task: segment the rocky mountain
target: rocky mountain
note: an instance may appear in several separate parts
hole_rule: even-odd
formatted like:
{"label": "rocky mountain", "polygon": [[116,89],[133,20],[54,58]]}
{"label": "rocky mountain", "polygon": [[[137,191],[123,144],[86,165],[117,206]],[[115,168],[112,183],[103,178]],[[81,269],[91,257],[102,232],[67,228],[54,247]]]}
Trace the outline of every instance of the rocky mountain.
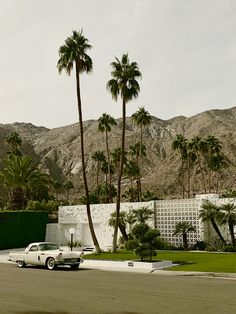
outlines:
{"label": "rocky mountain", "polygon": [[[235,167],[236,155],[236,106],[230,109],[220,110],[209,110],[188,118],[183,116],[176,117],[169,120],[162,120],[152,116],[152,124],[145,129],[143,134],[144,142],[147,148],[147,156],[142,162],[142,178],[143,190],[152,190],[157,196],[162,197],[174,198],[181,195],[181,191],[179,171],[180,167],[180,158],[173,150],[171,146],[176,134],[183,134],[188,140],[197,135],[204,137],[210,135],[214,135],[222,141],[224,154],[230,159],[231,163],[230,168],[221,175],[220,187],[223,191],[228,188],[236,189],[236,182]],[[13,124],[0,125],[0,158],[1,163],[6,156],[8,148],[4,141],[7,135],[13,131],[17,131],[20,135],[23,141],[22,149],[23,153],[28,154],[41,163],[42,168],[47,172],[55,179],[64,180],[65,178],[74,182],[76,187],[74,193],[77,198],[83,194],[83,189],[81,165],[79,134],[79,129],[78,124],[74,124],[59,128],[49,129],[42,127],[37,127],[29,123],[15,123]],[[95,188],[95,165],[91,157],[96,150],[105,150],[105,143],[104,134],[98,132],[98,122],[95,120],[84,121],[84,128],[85,148],[88,177],[91,189]],[[139,129],[133,125],[130,118],[127,118],[126,129],[126,147],[139,140]],[[119,146],[121,133],[121,119],[117,119],[117,126],[113,128],[109,135],[110,148],[113,149]],[[200,178],[192,178],[193,193],[198,193],[203,192],[200,182]],[[130,183],[124,177],[123,184],[123,188]]]}

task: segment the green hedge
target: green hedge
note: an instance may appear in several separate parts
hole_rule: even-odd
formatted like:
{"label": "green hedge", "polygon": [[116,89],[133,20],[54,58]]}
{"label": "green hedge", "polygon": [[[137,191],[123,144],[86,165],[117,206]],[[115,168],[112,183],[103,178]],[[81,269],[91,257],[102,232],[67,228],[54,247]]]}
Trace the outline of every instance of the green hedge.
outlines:
{"label": "green hedge", "polygon": [[46,232],[46,225],[48,221],[48,212],[23,211],[5,211],[0,213],[0,249],[17,248],[23,247],[27,246],[30,242],[44,241]]}

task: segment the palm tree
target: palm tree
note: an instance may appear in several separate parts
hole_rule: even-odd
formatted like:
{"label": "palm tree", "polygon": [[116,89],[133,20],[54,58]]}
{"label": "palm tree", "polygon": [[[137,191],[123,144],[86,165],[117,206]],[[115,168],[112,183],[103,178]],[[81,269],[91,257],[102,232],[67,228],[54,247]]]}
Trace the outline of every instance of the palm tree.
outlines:
{"label": "palm tree", "polygon": [[205,170],[203,166],[203,162],[202,157],[205,153],[207,151],[206,147],[206,143],[203,139],[198,136],[194,136],[189,144],[190,149],[196,154],[196,162],[200,172],[201,176],[201,180],[203,183],[204,192],[205,194],[207,193],[206,186],[205,174]]}
{"label": "palm tree", "polygon": [[21,156],[22,155],[19,149],[22,143],[22,140],[20,136],[17,132],[12,132],[7,136],[5,140],[6,144],[8,144],[12,147],[12,151],[10,153],[9,151],[10,157],[13,153],[13,155],[17,155]]}
{"label": "palm tree", "polygon": [[133,182],[136,177],[136,180],[139,176],[140,172],[140,170],[138,166],[136,161],[134,160],[129,160],[125,163],[124,168],[124,173],[130,180],[130,186],[132,190],[133,186]]}
{"label": "palm tree", "polygon": [[140,160],[141,156],[146,156],[146,146],[142,144],[141,146],[140,143],[141,142],[138,142],[130,146],[129,149],[129,153],[131,157],[135,158],[137,166],[139,170],[139,173],[137,177],[136,176],[137,189],[138,197],[137,201],[141,201],[142,199],[141,191],[142,191],[141,185],[141,181],[140,176],[141,178],[141,172],[139,158]]}
{"label": "palm tree", "polygon": [[84,151],[83,121],[82,114],[82,108],[80,86],[80,76],[83,72],[90,73],[93,68],[93,64],[92,60],[87,53],[92,47],[89,43],[87,38],[84,37],[82,30],[80,32],[74,31],[73,32],[72,36],[67,38],[64,45],[59,48],[59,59],[57,65],[60,74],[64,69],[69,76],[75,65],[77,98],[80,130],[80,137],[81,153],[82,165],[83,177],[85,192],[87,212],[88,221],[91,234],[96,251],[99,252],[101,251],[99,245],[94,229],[91,215],[90,204],[89,192],[86,174]]}
{"label": "palm tree", "polygon": [[176,137],[172,143],[172,146],[173,150],[177,150],[181,157],[181,178],[182,194],[183,199],[185,196],[184,179],[184,161],[186,160],[187,156],[187,146],[188,142],[186,138],[181,134],[177,134]]}
{"label": "palm tree", "polygon": [[234,228],[236,224],[236,206],[235,204],[231,202],[231,203],[224,204],[219,207],[220,210],[219,219],[220,224],[228,224],[228,226],[230,234],[232,246],[235,247],[236,245],[236,241],[234,233]]}
{"label": "palm tree", "polygon": [[210,170],[214,172],[216,172],[217,176],[216,183],[216,193],[220,192],[219,191],[219,188],[220,172],[223,169],[229,168],[229,164],[230,162],[228,158],[222,153],[216,153],[211,156],[211,161],[209,165]]}
{"label": "palm tree", "polygon": [[[127,215],[125,211],[121,211],[119,217],[119,228],[122,235],[124,239],[124,241],[126,241],[128,240],[128,236],[126,230],[126,217]],[[111,215],[110,219],[108,220],[108,224],[109,226],[114,228],[116,224],[116,212],[113,212]]]}
{"label": "palm tree", "polygon": [[[152,120],[152,118],[149,112],[147,111],[146,111],[144,107],[139,107],[139,110],[134,113],[131,117],[131,118],[135,125],[137,125],[140,129],[140,146],[142,145],[143,141],[143,127],[145,127],[149,126]],[[140,155],[141,157],[141,154]]]}
{"label": "palm tree", "polygon": [[116,223],[114,232],[113,243],[113,252],[116,252],[117,244],[117,239],[119,219],[120,210],[121,194],[121,182],[123,170],[124,157],[125,145],[125,133],[126,111],[126,106],[127,102],[138,96],[140,89],[137,79],[141,77],[141,73],[136,62],[130,63],[129,59],[128,54],[124,54],[121,59],[121,61],[116,57],[116,61],[111,63],[112,69],[111,76],[112,74],[112,79],[109,80],[107,84],[107,88],[110,92],[113,99],[118,100],[118,96],[120,95],[122,100],[122,126],[121,149],[121,158],[119,171],[118,176],[117,191],[116,214]]}
{"label": "palm tree", "polygon": [[56,201],[60,200],[59,199],[59,193],[61,192],[62,188],[62,182],[57,180],[53,180],[55,181],[52,181],[52,185],[54,189],[56,196]]}
{"label": "palm tree", "polygon": [[63,187],[66,191],[66,201],[68,205],[69,197],[69,191],[74,188],[74,186],[72,182],[67,180],[65,180],[62,185],[63,185]]}
{"label": "palm tree", "polygon": [[154,213],[153,210],[146,207],[143,207],[136,209],[132,211],[133,219],[134,217],[134,222],[142,223],[146,223],[147,220],[151,218],[151,217]]}
{"label": "palm tree", "polygon": [[206,138],[206,143],[207,149],[205,153],[205,161],[207,165],[208,173],[208,189],[210,194],[211,192],[211,187],[212,181],[211,183],[212,176],[213,166],[214,160],[214,156],[220,153],[222,148],[222,146],[221,141],[214,136],[210,135]]}
{"label": "palm tree", "polygon": [[188,249],[188,233],[191,232],[196,232],[196,228],[189,222],[185,221],[181,222],[178,222],[175,227],[173,235],[176,236],[181,235],[183,239],[183,245],[184,249]]}
{"label": "palm tree", "polygon": [[98,150],[93,153],[92,158],[97,164],[97,171],[96,178],[97,192],[98,200],[99,198],[99,177],[101,168],[101,164],[106,161],[106,157],[103,151]]}
{"label": "palm tree", "polygon": [[[135,125],[140,128],[140,151],[138,159],[138,167],[139,165],[139,159],[141,159],[143,155],[142,153],[143,147],[143,127],[146,127],[151,124],[151,120],[152,120],[151,116],[148,111],[146,111],[144,107],[139,107],[139,110],[134,113],[131,117],[132,120]],[[141,179],[139,178],[139,200],[141,200],[142,189],[141,184]],[[140,178],[141,176],[141,168],[140,170]]]}
{"label": "palm tree", "polygon": [[111,164],[110,159],[110,155],[108,139],[108,132],[112,131],[111,130],[111,126],[113,126],[117,125],[116,121],[113,117],[106,113],[102,113],[104,114],[99,118],[98,130],[103,133],[105,132],[105,137],[107,154],[108,170],[109,188],[109,202],[111,202],[111,175],[110,166]]}
{"label": "palm tree", "polygon": [[216,233],[224,244],[226,244],[226,242],[221,233],[216,222],[217,219],[218,221],[219,213],[219,209],[216,205],[211,202],[207,200],[201,206],[202,208],[199,213],[199,218],[201,218],[203,222],[210,222]]}
{"label": "palm tree", "polygon": [[196,164],[197,156],[193,150],[189,142],[187,142],[186,149],[187,168],[187,192],[188,198],[190,198],[191,188],[191,181],[192,171],[194,167]]}
{"label": "palm tree", "polygon": [[111,202],[113,198],[112,195],[112,185],[109,185],[109,189],[108,186],[108,178],[109,172],[111,175],[114,174],[114,166],[111,162],[109,167],[107,160],[106,160],[102,162],[101,166],[101,170],[105,175],[106,195],[107,193],[105,200],[106,198],[106,203]]}
{"label": "palm tree", "polygon": [[[120,169],[121,157],[121,149],[120,147],[116,147],[111,153],[112,159],[112,161],[114,165],[116,171],[117,173],[117,169]],[[127,153],[128,152],[124,151],[124,155],[122,156],[124,156],[123,163],[124,165],[127,161]]]}
{"label": "palm tree", "polygon": [[5,165],[4,169],[0,173],[0,179],[2,180],[4,188],[9,189],[10,202],[13,210],[19,210],[23,209],[26,205],[27,201],[27,195],[31,194],[43,185],[47,185],[49,183],[49,179],[48,175],[41,173],[38,168],[38,164],[34,164],[31,157],[26,156],[13,155],[5,161]]}

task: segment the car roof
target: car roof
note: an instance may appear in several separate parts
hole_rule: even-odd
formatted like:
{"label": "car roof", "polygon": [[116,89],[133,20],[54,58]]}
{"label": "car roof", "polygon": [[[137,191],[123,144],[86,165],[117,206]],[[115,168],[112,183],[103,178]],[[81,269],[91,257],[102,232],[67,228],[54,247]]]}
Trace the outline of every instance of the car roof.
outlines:
{"label": "car roof", "polygon": [[57,243],[51,242],[35,242],[28,244],[32,246],[33,245],[47,244],[54,244],[59,245]]}

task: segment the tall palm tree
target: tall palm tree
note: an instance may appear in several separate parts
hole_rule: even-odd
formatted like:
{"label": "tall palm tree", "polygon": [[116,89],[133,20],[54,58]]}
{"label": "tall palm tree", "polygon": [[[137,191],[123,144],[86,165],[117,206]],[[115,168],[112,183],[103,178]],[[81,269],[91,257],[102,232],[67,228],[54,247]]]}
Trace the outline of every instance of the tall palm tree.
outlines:
{"label": "tall palm tree", "polygon": [[146,146],[142,144],[140,147],[140,142],[138,142],[131,145],[130,145],[128,153],[130,154],[130,156],[134,158],[136,162],[139,172],[138,176],[136,177],[137,189],[137,193],[138,197],[137,201],[141,201],[142,199],[142,194],[141,181],[140,176],[141,178],[141,169],[139,160],[141,157],[142,156],[146,156]]}
{"label": "tall palm tree", "polygon": [[[120,169],[121,157],[121,149],[120,147],[116,147],[111,153],[112,159],[112,161],[116,170],[117,173],[117,169]],[[127,151],[124,151],[124,156],[123,154],[124,160],[123,158],[123,163],[124,165],[127,161]]]}
{"label": "tall palm tree", "polygon": [[6,137],[5,142],[5,143],[10,145],[12,149],[11,152],[8,153],[11,155],[17,155],[21,156],[22,155],[19,149],[22,143],[22,140],[20,136],[17,132],[12,132]]}
{"label": "tall palm tree", "polygon": [[117,57],[114,62],[111,63],[112,70],[111,74],[113,78],[108,81],[107,86],[108,91],[111,93],[113,99],[118,100],[118,96],[121,96],[122,102],[122,126],[121,149],[121,158],[119,171],[118,176],[117,191],[116,214],[116,223],[114,231],[113,244],[113,252],[116,252],[117,244],[117,239],[119,219],[120,210],[121,194],[121,182],[123,170],[124,157],[125,145],[125,134],[126,112],[126,104],[134,98],[138,97],[140,89],[137,79],[141,77],[141,73],[136,62],[132,62],[130,63],[129,59],[128,54],[124,54],[120,61]]}
{"label": "tall palm tree", "polygon": [[63,185],[63,187],[66,191],[66,201],[68,205],[69,199],[69,191],[74,188],[73,182],[69,181],[70,180],[65,180],[62,185]]}
{"label": "tall palm tree", "polygon": [[233,202],[229,202],[231,203],[224,204],[219,207],[220,210],[219,219],[220,224],[228,224],[229,232],[230,232],[231,242],[232,246],[235,247],[236,245],[236,241],[234,233],[234,228],[236,224],[236,206]]}
{"label": "tall palm tree", "polygon": [[81,153],[82,165],[83,177],[85,192],[87,212],[88,221],[91,234],[96,251],[99,252],[101,251],[99,245],[94,229],[91,215],[90,204],[89,192],[86,174],[84,147],[83,125],[82,108],[81,98],[80,83],[80,76],[83,72],[90,73],[93,68],[93,63],[91,58],[86,52],[92,48],[87,39],[83,35],[82,29],[80,32],[74,31],[73,32],[72,36],[67,38],[64,45],[59,48],[59,59],[57,65],[60,74],[64,69],[69,76],[75,65],[76,79],[76,83],[77,99],[79,119],[80,131],[80,137]]}
{"label": "tall palm tree", "polygon": [[[128,236],[126,230],[126,219],[127,215],[125,211],[121,211],[119,217],[119,228],[122,235],[124,239],[124,241],[126,241],[128,240]],[[109,226],[114,228],[116,224],[116,212],[113,212],[111,215],[110,219],[108,220],[108,224]]]}
{"label": "tall palm tree", "polygon": [[41,173],[38,168],[38,164],[33,164],[32,158],[25,156],[13,155],[5,161],[5,165],[4,169],[0,173],[0,178],[2,182],[4,187],[9,191],[10,202],[13,210],[20,210],[26,207],[27,200],[27,196],[31,193],[32,195],[34,191],[38,190],[39,187],[43,185],[45,186],[49,183],[49,179],[48,175]]}
{"label": "tall palm tree", "polygon": [[198,136],[194,136],[191,140],[189,144],[190,149],[196,154],[196,160],[197,166],[200,172],[201,178],[201,180],[203,184],[204,193],[206,194],[207,193],[205,175],[205,170],[203,164],[203,156],[207,150],[206,147],[206,142],[202,138]]}
{"label": "tall palm tree", "polygon": [[197,156],[193,150],[189,142],[188,141],[186,147],[186,151],[187,169],[187,192],[188,198],[190,198],[191,190],[191,177],[193,172],[192,172],[196,164]]}
{"label": "tall palm tree", "polygon": [[222,153],[216,153],[211,156],[211,161],[209,165],[210,170],[216,173],[217,174],[216,183],[216,193],[220,192],[219,191],[219,187],[220,175],[221,170],[224,169],[229,168],[229,164],[230,162],[228,158]]}
{"label": "tall palm tree", "polygon": [[100,199],[99,194],[99,177],[101,168],[101,164],[106,161],[106,157],[103,151],[98,150],[93,153],[92,158],[97,164],[97,172],[96,177],[97,193],[98,199]]}
{"label": "tall palm tree", "polygon": [[178,222],[175,227],[173,235],[175,236],[180,235],[182,236],[183,240],[183,245],[184,249],[188,249],[188,233],[191,232],[196,232],[196,228],[189,222],[185,221],[181,222]]}
{"label": "tall palm tree", "polygon": [[212,181],[211,183],[212,178],[213,166],[214,160],[214,156],[220,153],[222,148],[222,144],[220,140],[214,136],[212,135],[208,135],[208,136],[205,141],[206,141],[207,151],[206,149],[205,157],[205,161],[207,165],[208,173],[208,187],[209,193],[211,193],[211,189]]}
{"label": "tall palm tree", "polygon": [[184,161],[186,160],[187,156],[187,146],[188,142],[186,138],[181,134],[177,134],[176,137],[172,143],[172,147],[174,151],[175,150],[180,154],[181,158],[181,171],[180,169],[181,174],[181,178],[182,194],[183,199],[185,196],[184,179]]}
{"label": "tall palm tree", "polygon": [[[129,160],[125,163],[124,168],[124,173],[130,180],[130,188],[129,190],[133,192],[134,191],[133,186],[133,181],[136,180],[136,182],[140,174],[140,168],[138,166],[137,162],[134,160]],[[133,198],[132,201],[135,201]],[[134,197],[134,193],[132,193],[133,195]],[[136,193],[138,190],[137,188],[137,190]]]}
{"label": "tall palm tree", "polygon": [[202,204],[202,208],[199,213],[199,218],[201,218],[203,222],[210,222],[212,226],[216,233],[224,244],[226,244],[226,242],[221,233],[216,222],[218,220],[219,214],[219,209],[216,205],[211,202],[207,200]]}
{"label": "tall palm tree", "polygon": [[101,172],[105,174],[105,178],[106,194],[106,203],[112,202],[113,197],[112,194],[112,184],[111,186],[110,184],[108,188],[108,176],[110,173],[111,175],[114,174],[114,166],[111,162],[109,166],[107,160],[106,160],[102,162],[101,167]]}
{"label": "tall palm tree", "polygon": [[60,200],[59,199],[59,193],[60,193],[62,189],[62,185],[63,185],[61,181],[57,180],[53,180],[55,181],[52,181],[52,185],[56,195],[56,201]]}
{"label": "tall palm tree", "polygon": [[[142,152],[143,142],[143,127],[146,127],[151,124],[151,120],[152,120],[150,113],[147,111],[146,111],[144,107],[139,107],[139,110],[134,113],[131,117],[132,120],[135,125],[140,128],[140,151],[138,159],[138,167],[140,164],[140,158],[141,160],[143,156]],[[139,184],[139,192],[138,190],[139,196],[139,200],[141,201],[142,188],[141,184],[141,180],[142,179],[138,178]],[[140,169],[140,178],[141,176],[141,167]]]}
{"label": "tall palm tree", "polygon": [[[137,125],[140,129],[140,148],[143,142],[143,127],[146,127],[150,125],[152,120],[152,118],[149,112],[147,111],[146,111],[144,107],[139,107],[139,110],[134,113],[131,117],[131,118],[135,125]],[[140,155],[141,157],[141,154]]]}
{"label": "tall palm tree", "polygon": [[108,170],[109,188],[109,202],[111,202],[111,177],[110,164],[111,166],[110,157],[109,145],[108,136],[108,132],[112,131],[111,130],[111,126],[113,126],[117,125],[116,121],[113,117],[106,113],[102,113],[104,114],[99,118],[98,122],[99,122],[98,126],[98,130],[103,133],[105,132],[105,137],[107,154]]}

